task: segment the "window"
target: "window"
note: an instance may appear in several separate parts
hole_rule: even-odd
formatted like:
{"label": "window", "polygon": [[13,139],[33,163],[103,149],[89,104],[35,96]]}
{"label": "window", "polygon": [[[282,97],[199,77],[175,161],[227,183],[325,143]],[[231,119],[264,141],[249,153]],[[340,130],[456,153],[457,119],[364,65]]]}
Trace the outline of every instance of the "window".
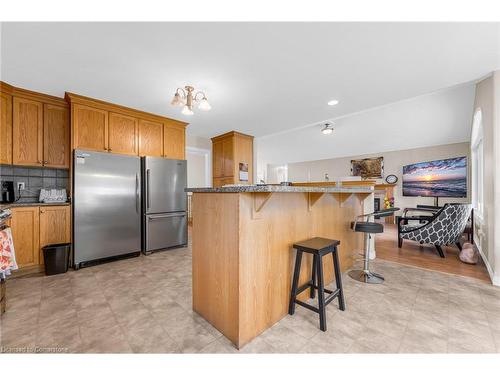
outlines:
{"label": "window", "polygon": [[481,218],[483,217],[484,207],[483,180],[484,167],[483,146],[483,133],[482,114],[481,109],[477,109],[473,118],[471,141],[472,176],[472,204],[474,208],[475,214]]}

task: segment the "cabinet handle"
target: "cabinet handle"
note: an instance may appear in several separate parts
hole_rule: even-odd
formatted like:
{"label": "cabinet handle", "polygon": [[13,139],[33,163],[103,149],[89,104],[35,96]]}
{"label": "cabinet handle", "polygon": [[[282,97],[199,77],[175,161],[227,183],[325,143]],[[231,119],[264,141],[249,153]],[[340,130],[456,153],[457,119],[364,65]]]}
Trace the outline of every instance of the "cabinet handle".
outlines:
{"label": "cabinet handle", "polygon": [[41,210],[40,213],[45,213],[45,211],[43,210]]}

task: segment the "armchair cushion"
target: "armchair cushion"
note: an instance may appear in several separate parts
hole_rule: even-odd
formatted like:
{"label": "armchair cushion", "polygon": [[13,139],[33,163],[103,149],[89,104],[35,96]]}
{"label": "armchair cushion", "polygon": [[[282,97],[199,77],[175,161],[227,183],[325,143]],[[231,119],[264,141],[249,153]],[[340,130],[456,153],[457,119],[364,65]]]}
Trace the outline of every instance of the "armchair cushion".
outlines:
{"label": "armchair cushion", "polygon": [[420,243],[426,243],[436,245],[443,245],[458,242],[462,234],[470,214],[471,208],[471,204],[446,204],[439,212],[426,223],[422,225],[410,224],[402,225],[399,234],[400,239],[407,239],[414,240]]}

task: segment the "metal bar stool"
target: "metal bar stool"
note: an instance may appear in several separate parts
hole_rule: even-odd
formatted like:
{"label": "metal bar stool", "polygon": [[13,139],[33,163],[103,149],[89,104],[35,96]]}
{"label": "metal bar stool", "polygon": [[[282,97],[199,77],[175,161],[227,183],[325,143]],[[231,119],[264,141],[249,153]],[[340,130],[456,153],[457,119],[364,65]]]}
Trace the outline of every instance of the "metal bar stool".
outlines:
{"label": "metal bar stool", "polygon": [[[369,271],[370,242],[372,234],[381,233],[385,230],[382,224],[369,221],[371,217],[375,217],[379,218],[393,215],[400,208],[391,208],[377,211],[367,214],[357,216],[354,222],[351,222],[351,229],[356,232],[360,232],[364,233],[364,241],[365,245],[364,258],[364,266],[362,270],[352,270],[348,272],[349,277],[361,282],[373,284],[379,284],[384,282],[384,278],[382,275]],[[366,217],[366,222],[361,220]]]}
{"label": "metal bar stool", "polygon": [[[340,310],[345,310],[345,303],[341,279],[341,275],[337,247],[340,243],[339,241],[318,237],[316,237],[305,241],[294,244],[293,247],[297,250],[289,308],[289,314],[293,315],[295,311],[295,304],[298,304],[320,315],[320,329],[326,332],[326,306],[338,297],[339,306]],[[326,255],[332,253],[334,270],[337,290],[332,291],[324,287],[323,263],[322,258]],[[303,252],[309,253],[313,255],[312,279],[307,283],[298,288],[302,256]],[[310,305],[297,299],[298,295],[310,287],[310,297],[314,299],[316,288],[318,291],[318,307]],[[325,300],[325,291],[329,295]]]}

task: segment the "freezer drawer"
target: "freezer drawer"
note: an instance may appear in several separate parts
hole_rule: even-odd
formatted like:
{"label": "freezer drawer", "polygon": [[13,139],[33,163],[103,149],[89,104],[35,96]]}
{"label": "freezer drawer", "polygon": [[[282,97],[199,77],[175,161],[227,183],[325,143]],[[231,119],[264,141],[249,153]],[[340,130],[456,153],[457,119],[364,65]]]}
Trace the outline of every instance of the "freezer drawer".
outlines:
{"label": "freezer drawer", "polygon": [[176,246],[187,245],[187,212],[175,212],[177,213],[153,214],[145,216],[146,222],[145,224],[146,236],[145,252],[147,252]]}

